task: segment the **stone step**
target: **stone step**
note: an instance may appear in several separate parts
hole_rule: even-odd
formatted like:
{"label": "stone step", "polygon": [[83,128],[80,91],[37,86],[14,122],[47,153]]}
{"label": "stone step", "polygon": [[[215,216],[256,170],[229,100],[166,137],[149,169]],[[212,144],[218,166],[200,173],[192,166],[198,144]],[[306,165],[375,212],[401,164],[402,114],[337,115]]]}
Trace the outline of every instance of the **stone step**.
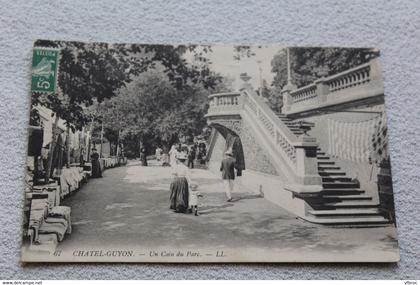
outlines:
{"label": "stone step", "polygon": [[334,181],[343,182],[351,182],[352,180],[352,178],[344,176],[338,176],[328,177],[324,176],[323,178],[322,176],[322,182],[336,182]]}
{"label": "stone step", "polygon": [[314,216],[372,216],[379,215],[380,213],[378,209],[371,209],[367,208],[369,209],[343,209],[323,210],[312,210],[308,211],[308,213]]}
{"label": "stone step", "polygon": [[321,196],[328,195],[347,195],[345,196],[351,195],[355,195],[364,194],[365,192],[364,190],[356,189],[350,189],[343,188],[339,189],[324,189],[320,192]]}
{"label": "stone step", "polygon": [[347,173],[340,170],[321,170],[323,171],[318,171],[319,175],[322,176],[345,176],[346,174]]}
{"label": "stone step", "polygon": [[318,166],[321,165],[333,165],[336,163],[333,161],[318,161]]}
{"label": "stone step", "polygon": [[337,200],[335,201],[342,200],[350,201],[353,200],[372,200],[372,196],[366,195],[367,194],[353,195],[335,195],[327,194],[322,196],[323,199],[332,200]]}
{"label": "stone step", "polygon": [[308,217],[307,220],[314,223],[329,225],[344,225],[348,226],[355,225],[373,225],[378,224],[376,225],[388,224],[390,220],[388,220],[383,217],[379,215],[377,216],[370,216],[340,217]]}
{"label": "stone step", "polygon": [[370,200],[346,200],[348,201],[332,202],[325,203],[322,205],[327,207],[342,208],[348,208],[346,209],[353,208],[376,208],[380,205],[379,204]]}
{"label": "stone step", "polygon": [[338,189],[359,188],[359,184],[355,182],[325,182],[323,183],[322,184],[324,189]]}
{"label": "stone step", "polygon": [[317,155],[317,159],[324,160],[328,160],[331,158],[329,156]]}
{"label": "stone step", "polygon": [[342,169],[338,166],[332,165],[318,165],[318,171],[322,172],[323,171],[337,170],[341,170]]}

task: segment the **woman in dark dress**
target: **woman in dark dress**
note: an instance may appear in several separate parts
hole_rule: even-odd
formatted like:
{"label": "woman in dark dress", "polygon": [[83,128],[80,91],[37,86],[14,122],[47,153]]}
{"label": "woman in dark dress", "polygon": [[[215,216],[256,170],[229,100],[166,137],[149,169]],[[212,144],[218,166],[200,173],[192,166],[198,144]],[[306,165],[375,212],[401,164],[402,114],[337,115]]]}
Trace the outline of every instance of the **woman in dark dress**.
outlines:
{"label": "woman in dark dress", "polygon": [[93,147],[91,156],[92,170],[92,177],[94,178],[98,178],[102,177],[102,173],[100,164],[99,159],[99,154],[98,154],[96,149],[94,148]]}
{"label": "woman in dark dress", "polygon": [[140,154],[140,160],[142,165],[144,166],[148,166],[147,160],[146,153],[144,148],[142,148]]}
{"label": "woman in dark dress", "polygon": [[189,172],[188,167],[184,166],[185,158],[179,158],[176,160],[176,164],[173,168],[173,180],[170,186],[170,209],[171,209],[178,213],[187,213],[189,205],[189,184],[191,184],[191,181],[189,177]]}

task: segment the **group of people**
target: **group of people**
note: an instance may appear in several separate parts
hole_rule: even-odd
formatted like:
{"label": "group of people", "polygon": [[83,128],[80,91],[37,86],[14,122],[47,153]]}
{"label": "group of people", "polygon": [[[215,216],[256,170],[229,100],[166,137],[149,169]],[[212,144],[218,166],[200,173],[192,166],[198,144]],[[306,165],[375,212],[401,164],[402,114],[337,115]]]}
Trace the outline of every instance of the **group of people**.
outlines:
{"label": "group of people", "polygon": [[179,145],[173,145],[167,154],[163,152],[162,148],[157,147],[155,152],[156,160],[162,163],[163,166],[172,166],[176,164],[177,157],[183,159],[188,162],[187,163],[188,168],[194,168],[194,163],[197,159],[201,164],[205,164],[206,151],[206,147],[204,143],[199,144],[190,145],[190,146],[178,144]]}
{"label": "group of people", "polygon": [[[173,144],[168,153],[165,153],[162,148],[158,146],[155,151],[156,160],[164,166],[170,166],[172,173],[172,181],[170,185],[170,209],[177,213],[193,213],[198,217],[198,205],[199,199],[202,195],[199,190],[199,185],[191,179],[191,174],[190,169],[194,169],[194,161],[197,159],[202,163],[206,156],[206,148],[205,144],[197,144],[189,146],[178,144]],[[225,151],[225,157],[221,163],[220,169],[223,182],[224,188],[228,202],[233,202],[231,193],[233,192],[234,185],[236,162],[231,150]],[[146,154],[143,148],[140,156],[142,165],[147,166]]]}
{"label": "group of people", "polygon": [[[172,171],[173,179],[170,185],[170,209],[174,210],[177,213],[194,213],[197,217],[198,213],[198,199],[202,196],[198,189],[198,184],[191,180],[189,168],[185,165],[186,157],[176,153],[170,160],[176,162],[171,165]],[[228,202],[232,202],[232,198],[231,193],[234,187],[235,171],[235,157],[234,159],[231,149],[225,152],[225,158],[222,160],[220,168],[226,195]]]}
{"label": "group of people", "polygon": [[[159,146],[156,147],[155,152],[156,161],[162,165],[160,166],[172,166],[176,164],[177,157],[186,159],[188,168],[194,168],[194,164],[197,159],[200,164],[204,164],[206,156],[206,145],[203,143],[197,143],[189,146],[178,144],[174,144],[168,152],[164,152],[164,150]],[[140,161],[142,166],[148,166],[147,156],[145,148],[142,148],[140,152]]]}
{"label": "group of people", "polygon": [[170,185],[170,209],[171,209],[178,213],[189,213],[193,212],[197,217],[198,213],[198,198],[202,196],[198,190],[198,185],[191,180],[189,168],[185,164],[186,158],[181,155],[171,157],[172,164],[171,165],[172,169],[172,173],[173,179]]}

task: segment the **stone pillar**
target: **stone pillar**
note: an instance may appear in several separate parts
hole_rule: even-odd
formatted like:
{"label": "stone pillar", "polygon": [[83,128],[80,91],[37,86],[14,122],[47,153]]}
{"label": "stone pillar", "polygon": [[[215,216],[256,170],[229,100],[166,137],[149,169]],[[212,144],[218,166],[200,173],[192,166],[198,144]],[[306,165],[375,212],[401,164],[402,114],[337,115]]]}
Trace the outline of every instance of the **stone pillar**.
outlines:
{"label": "stone pillar", "polygon": [[317,160],[316,152],[318,145],[315,139],[311,137],[307,136],[302,136],[299,143],[295,145],[296,153],[296,175],[301,179],[300,183],[304,185],[308,185],[321,186],[322,182],[321,177],[318,173],[318,158]]}
{"label": "stone pillar", "polygon": [[289,83],[284,86],[281,92],[283,99],[283,103],[282,112],[283,114],[287,114],[291,109],[291,106],[293,103],[291,95],[290,96],[291,91],[295,90],[297,88],[296,85],[293,84],[289,82]]}
{"label": "stone pillar", "polygon": [[371,84],[375,87],[383,88],[382,70],[380,60],[379,62],[379,58],[375,58],[370,61],[370,84]]}
{"label": "stone pillar", "polygon": [[329,87],[324,80],[324,78],[320,78],[322,79],[319,79],[314,82],[316,86],[316,92],[318,100],[318,103],[321,104],[327,101],[328,97],[327,96],[329,92]]}

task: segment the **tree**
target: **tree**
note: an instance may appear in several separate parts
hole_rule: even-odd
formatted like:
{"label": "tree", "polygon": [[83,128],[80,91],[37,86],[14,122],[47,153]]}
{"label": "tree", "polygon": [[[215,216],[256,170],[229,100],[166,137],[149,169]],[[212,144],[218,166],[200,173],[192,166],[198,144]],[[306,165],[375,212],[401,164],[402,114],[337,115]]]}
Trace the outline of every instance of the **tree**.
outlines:
{"label": "tree", "polygon": [[233,77],[223,77],[219,75],[214,75],[217,76],[220,78],[218,81],[217,85],[213,86],[211,89],[212,93],[219,93],[232,92],[234,89],[233,85],[234,79]]}
{"label": "tree", "polygon": [[131,83],[120,90],[118,95],[103,104],[103,111],[104,123],[107,128],[121,131],[121,136],[126,142],[129,141],[137,150],[130,150],[136,154],[138,149],[142,146],[148,147],[158,144],[162,144],[166,149],[171,144],[175,142],[181,134],[190,136],[199,135],[206,124],[204,116],[207,109],[207,97],[212,91],[205,88],[203,85],[190,83],[181,89],[177,89],[171,82],[164,72],[156,70],[151,70],[134,79]]}
{"label": "tree", "polygon": [[[264,99],[265,98],[266,102],[272,110],[276,112],[280,112],[281,110],[282,104],[281,89],[277,87],[270,87],[266,80],[263,80],[262,84],[261,95]],[[258,93],[260,92],[258,89]]]}
{"label": "tree", "polygon": [[[171,83],[178,89],[183,89],[186,81],[190,79],[209,88],[217,83],[217,78],[210,76],[210,71],[206,65],[199,67],[188,65],[181,55],[187,51],[194,51],[196,46],[135,45],[125,44],[87,43],[39,40],[35,43],[35,47],[52,47],[60,49],[60,61],[58,79],[58,90],[55,94],[37,93],[32,93],[32,106],[40,104],[52,110],[56,120],[53,126],[53,138],[47,170],[47,180],[51,172],[52,156],[55,145],[55,138],[57,134],[57,125],[59,117],[66,121],[67,131],[80,129],[92,121],[92,114],[86,110],[95,103],[100,103],[116,95],[116,91],[119,90],[132,80],[132,77],[140,74],[160,63]],[[203,47],[200,51],[205,53],[211,50],[207,47]],[[201,60],[206,61],[203,55]]]}

